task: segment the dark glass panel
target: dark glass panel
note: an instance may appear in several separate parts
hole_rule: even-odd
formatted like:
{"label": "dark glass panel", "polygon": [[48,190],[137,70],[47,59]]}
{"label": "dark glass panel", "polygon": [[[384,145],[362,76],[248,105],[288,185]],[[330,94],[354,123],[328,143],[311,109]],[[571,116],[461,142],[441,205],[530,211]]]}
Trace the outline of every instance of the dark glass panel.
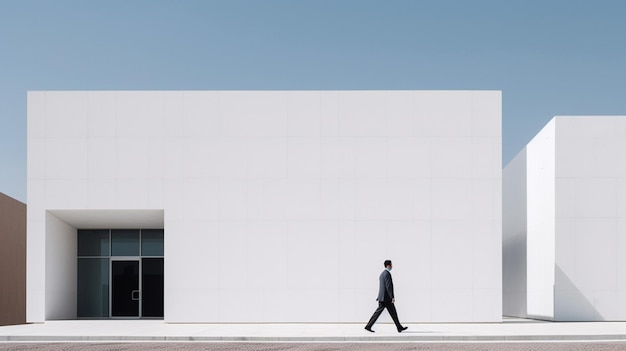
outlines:
{"label": "dark glass panel", "polygon": [[139,230],[111,230],[112,252],[112,256],[139,256]]}
{"label": "dark glass panel", "polygon": [[81,318],[86,317],[109,317],[109,258],[78,258],[78,264],[77,311],[77,316]]}
{"label": "dark glass panel", "polygon": [[142,313],[143,317],[163,317],[164,313],[164,262],[163,258],[142,258]]}
{"label": "dark glass panel", "polygon": [[84,230],[80,229],[82,230],[78,230],[78,256],[109,256],[109,230]]}
{"label": "dark glass panel", "polygon": [[164,256],[164,233],[163,229],[149,229],[147,230],[142,230],[141,237],[141,256]]}
{"label": "dark glass panel", "polygon": [[140,298],[139,291],[139,261],[112,261],[112,316],[117,317],[139,317],[139,302]]}

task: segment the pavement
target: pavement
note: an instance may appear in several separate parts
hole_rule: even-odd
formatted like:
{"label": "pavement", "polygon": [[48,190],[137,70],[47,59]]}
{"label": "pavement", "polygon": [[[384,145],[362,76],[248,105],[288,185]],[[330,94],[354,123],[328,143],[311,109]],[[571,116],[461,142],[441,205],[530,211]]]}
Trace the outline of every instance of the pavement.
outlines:
{"label": "pavement", "polygon": [[193,342],[77,342],[55,343],[36,342],[30,343],[17,343],[8,342],[0,344],[0,351],[97,351],[624,351],[626,345],[622,342],[533,342],[481,343],[470,342],[462,343],[436,343],[432,342],[424,343],[363,343],[269,343],[259,343],[215,342],[211,343]]}
{"label": "pavement", "polygon": [[296,324],[292,323],[278,324],[189,324],[167,323],[161,320],[92,320],[48,321],[44,323],[7,326],[0,327],[0,342],[198,342],[290,342],[294,343],[327,342],[385,342],[522,342],[555,341],[563,342],[574,341],[626,341],[626,322],[547,322],[506,318],[502,323],[443,323],[405,324],[409,329],[399,334],[393,324],[378,323],[374,326],[375,334],[364,330],[364,324]]}

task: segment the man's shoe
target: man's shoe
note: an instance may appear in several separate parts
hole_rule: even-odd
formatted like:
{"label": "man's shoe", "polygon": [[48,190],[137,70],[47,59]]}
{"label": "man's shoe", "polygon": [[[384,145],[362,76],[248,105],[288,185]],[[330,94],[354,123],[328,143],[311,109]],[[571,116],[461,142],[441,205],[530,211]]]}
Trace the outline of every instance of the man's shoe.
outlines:
{"label": "man's shoe", "polygon": [[409,328],[405,326],[400,329],[398,329],[398,332],[401,333],[403,331],[408,329]]}
{"label": "man's shoe", "polygon": [[370,332],[374,333],[376,331],[374,331],[370,328],[367,327],[367,325],[364,329]]}

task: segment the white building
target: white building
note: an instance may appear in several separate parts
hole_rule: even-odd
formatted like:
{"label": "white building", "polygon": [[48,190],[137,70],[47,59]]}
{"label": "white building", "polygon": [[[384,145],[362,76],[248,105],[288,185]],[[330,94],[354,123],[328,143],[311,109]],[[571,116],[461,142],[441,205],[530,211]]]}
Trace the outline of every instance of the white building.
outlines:
{"label": "white building", "polygon": [[28,92],[28,241],[27,318],[30,323],[58,319],[125,317],[161,317],[170,322],[366,322],[377,305],[378,276],[386,259],[393,260],[398,313],[402,322],[500,321],[502,313],[501,204],[501,92],[495,91],[131,91]]}
{"label": "white building", "polygon": [[626,163],[624,156],[626,149],[626,117],[555,117],[543,129],[504,169],[503,178],[504,315],[563,321],[601,321],[626,320],[626,259],[622,253],[626,250]]}

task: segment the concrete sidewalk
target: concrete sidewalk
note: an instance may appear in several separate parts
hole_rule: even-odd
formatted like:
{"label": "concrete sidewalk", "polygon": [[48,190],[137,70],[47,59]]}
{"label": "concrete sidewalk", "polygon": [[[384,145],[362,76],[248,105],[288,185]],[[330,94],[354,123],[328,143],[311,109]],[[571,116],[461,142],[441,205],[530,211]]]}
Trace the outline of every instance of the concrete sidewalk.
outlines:
{"label": "concrete sidewalk", "polygon": [[0,327],[0,342],[26,342],[107,341],[128,342],[165,341],[188,342],[194,341],[207,342],[454,342],[471,341],[494,342],[519,341],[580,341],[587,340],[626,341],[626,322],[562,323],[508,319],[501,323],[405,324],[410,328],[402,333],[397,333],[393,324],[378,324],[374,326],[375,334],[363,330],[364,324],[170,324],[162,321],[148,320],[50,321],[45,323]]}

